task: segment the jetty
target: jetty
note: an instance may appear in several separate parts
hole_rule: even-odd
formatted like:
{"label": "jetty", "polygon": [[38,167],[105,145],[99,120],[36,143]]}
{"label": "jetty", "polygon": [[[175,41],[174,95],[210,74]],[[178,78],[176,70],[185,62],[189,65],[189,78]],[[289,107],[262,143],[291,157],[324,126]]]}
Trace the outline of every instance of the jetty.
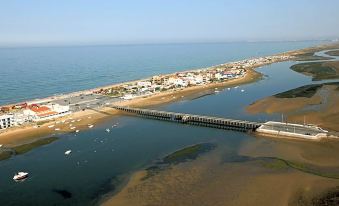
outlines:
{"label": "jetty", "polygon": [[314,125],[304,125],[270,121],[264,123],[242,120],[231,119],[218,117],[198,115],[192,114],[163,111],[149,109],[137,108],[122,106],[112,106],[112,108],[128,113],[136,114],[143,117],[186,124],[208,127],[222,129],[227,130],[231,130],[243,132],[255,132],[259,134],[267,135],[275,137],[283,137],[312,140],[317,140],[328,137],[328,131]]}

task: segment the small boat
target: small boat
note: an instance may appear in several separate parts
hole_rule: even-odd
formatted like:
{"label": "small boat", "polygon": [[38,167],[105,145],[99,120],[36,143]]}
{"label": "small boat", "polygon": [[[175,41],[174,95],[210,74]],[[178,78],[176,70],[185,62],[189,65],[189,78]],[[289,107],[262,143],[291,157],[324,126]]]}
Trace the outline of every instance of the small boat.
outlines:
{"label": "small boat", "polygon": [[241,92],[244,92],[246,90],[242,89]]}
{"label": "small boat", "polygon": [[67,155],[71,154],[72,151],[71,150],[67,150],[65,153],[65,155]]}
{"label": "small boat", "polygon": [[219,93],[221,91],[216,90],[215,93]]}
{"label": "small boat", "polygon": [[227,90],[231,90],[231,88],[227,88]]}
{"label": "small boat", "polygon": [[15,174],[13,178],[13,180],[18,181],[23,180],[29,177],[28,176],[29,173],[25,172],[19,172]]}
{"label": "small boat", "polygon": [[59,131],[61,129],[59,128],[55,128],[55,131]]}
{"label": "small boat", "polygon": [[93,128],[94,125],[88,125],[88,128]]}
{"label": "small boat", "polygon": [[106,132],[110,132],[110,129],[108,128],[107,127]]}
{"label": "small boat", "polygon": [[73,130],[77,127],[70,127],[71,130]]}
{"label": "small boat", "polygon": [[56,125],[49,125],[48,128],[52,128]]}
{"label": "small boat", "polygon": [[81,120],[82,119],[78,119],[77,122],[80,122]]}
{"label": "small boat", "polygon": [[74,131],[77,133],[81,131],[79,130]]}
{"label": "small boat", "polygon": [[0,144],[0,148],[4,145]]}
{"label": "small boat", "polygon": [[74,120],[70,121],[73,123],[76,121]]}

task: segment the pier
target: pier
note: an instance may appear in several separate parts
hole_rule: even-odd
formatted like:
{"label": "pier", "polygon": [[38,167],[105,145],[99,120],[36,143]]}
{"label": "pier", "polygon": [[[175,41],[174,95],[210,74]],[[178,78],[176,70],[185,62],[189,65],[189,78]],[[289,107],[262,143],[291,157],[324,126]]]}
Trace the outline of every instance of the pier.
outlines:
{"label": "pier", "polygon": [[119,106],[113,106],[113,108],[126,112],[135,114],[143,117],[161,120],[168,121],[176,122],[186,124],[215,128],[228,130],[232,130],[244,132],[253,132],[263,124],[255,122],[241,120],[229,119],[217,117],[197,115],[191,114],[162,111],[147,109],[136,108]]}

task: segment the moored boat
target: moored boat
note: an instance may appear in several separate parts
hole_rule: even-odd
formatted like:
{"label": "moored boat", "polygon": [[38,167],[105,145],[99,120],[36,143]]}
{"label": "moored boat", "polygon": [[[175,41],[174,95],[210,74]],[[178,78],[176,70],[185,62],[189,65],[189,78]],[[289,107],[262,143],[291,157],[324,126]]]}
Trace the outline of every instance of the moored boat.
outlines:
{"label": "moored boat", "polygon": [[15,174],[13,178],[13,180],[18,181],[23,180],[29,177],[28,176],[29,173],[25,172],[19,172]]}

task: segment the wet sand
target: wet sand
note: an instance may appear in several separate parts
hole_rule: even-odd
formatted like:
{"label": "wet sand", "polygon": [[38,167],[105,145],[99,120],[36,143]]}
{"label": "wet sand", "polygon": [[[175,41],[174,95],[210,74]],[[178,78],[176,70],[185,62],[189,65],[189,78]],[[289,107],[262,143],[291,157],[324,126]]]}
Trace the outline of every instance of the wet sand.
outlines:
{"label": "wet sand", "polygon": [[[224,154],[222,150],[227,149],[223,148],[202,156],[196,160],[189,162],[179,164],[146,179],[141,179],[146,175],[145,171],[136,172],[131,178],[128,184],[119,193],[107,200],[102,205],[106,206],[147,205],[157,206],[192,205],[230,206],[255,205],[312,205],[312,200],[322,197],[323,193],[331,190],[339,185],[339,179],[334,179],[326,178],[306,173],[290,168],[269,167],[263,166],[262,161],[258,160],[239,162],[224,162]],[[257,158],[272,155],[279,157],[289,158],[295,155],[300,156],[312,154],[316,144],[301,143],[293,148],[294,154],[289,154],[290,150],[287,146],[294,145],[293,141],[281,144],[268,139],[254,139],[246,143],[240,148],[239,154]],[[329,149],[337,155],[339,152],[337,141],[336,148]],[[321,145],[319,153],[323,152],[329,145]],[[328,161],[332,165],[339,166],[338,160]],[[327,158],[323,155],[321,161]],[[277,146],[271,149],[272,144]],[[331,155],[331,153],[327,153],[327,157]],[[314,163],[312,159],[308,160]],[[274,151],[278,148],[278,152]],[[283,157],[287,155],[290,157]]]}

